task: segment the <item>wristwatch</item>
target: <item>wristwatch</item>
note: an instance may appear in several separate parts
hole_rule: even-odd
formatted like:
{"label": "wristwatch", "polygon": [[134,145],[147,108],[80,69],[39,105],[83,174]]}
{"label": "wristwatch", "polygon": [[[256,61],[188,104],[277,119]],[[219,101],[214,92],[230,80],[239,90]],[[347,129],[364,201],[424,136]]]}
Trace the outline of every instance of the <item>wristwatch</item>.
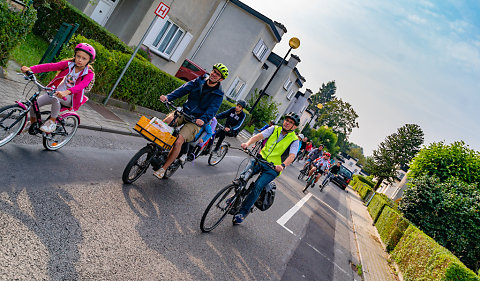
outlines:
{"label": "wristwatch", "polygon": [[287,166],[283,163],[281,163],[281,165],[283,168],[284,170],[286,167]]}

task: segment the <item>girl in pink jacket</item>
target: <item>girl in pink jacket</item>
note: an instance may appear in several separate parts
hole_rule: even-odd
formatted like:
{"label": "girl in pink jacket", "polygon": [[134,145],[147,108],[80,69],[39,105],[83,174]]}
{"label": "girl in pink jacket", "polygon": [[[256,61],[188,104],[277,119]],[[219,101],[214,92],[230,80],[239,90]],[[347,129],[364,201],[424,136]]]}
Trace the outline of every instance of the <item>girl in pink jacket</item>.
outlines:
{"label": "girl in pink jacket", "polygon": [[[55,96],[51,97],[46,94],[39,97],[37,101],[39,107],[49,104],[51,104],[51,116],[40,128],[43,132],[50,133],[56,129],[55,121],[60,112],[61,105],[75,111],[89,99],[85,95],[85,89],[94,78],[93,68],[90,64],[95,60],[96,52],[92,46],[86,43],[80,43],[75,48],[75,54],[74,58],[54,63],[50,63],[32,66],[30,67],[22,66],[22,72],[32,71],[33,73],[37,73],[55,71],[59,71],[55,78],[47,86],[56,88]],[[35,124],[36,118],[32,107],[30,114],[30,120],[31,124]]]}

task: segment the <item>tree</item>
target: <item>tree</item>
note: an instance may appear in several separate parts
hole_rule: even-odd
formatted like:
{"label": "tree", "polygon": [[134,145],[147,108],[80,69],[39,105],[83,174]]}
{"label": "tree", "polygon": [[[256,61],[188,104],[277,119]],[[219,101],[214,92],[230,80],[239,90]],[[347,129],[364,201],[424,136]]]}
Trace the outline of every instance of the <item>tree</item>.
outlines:
{"label": "tree", "polygon": [[443,142],[429,144],[431,145],[422,149],[414,158],[410,167],[409,177],[416,178],[425,175],[438,177],[442,182],[451,177],[455,177],[467,183],[480,183],[480,153],[471,149],[462,141],[458,141],[446,146]]}
{"label": "tree", "polygon": [[[274,120],[278,112],[278,103],[273,101],[271,96],[264,96],[259,102],[254,110],[251,114],[252,116],[248,125],[250,126],[253,124],[257,127],[263,127],[265,121],[267,124],[269,121]],[[248,104],[253,105],[259,96],[258,89],[254,89],[256,90],[248,101]]]}
{"label": "tree", "polygon": [[319,144],[323,144],[325,149],[327,150],[333,155],[334,155],[339,152],[339,147],[336,145],[337,141],[337,137],[336,135],[331,128],[319,127],[321,128],[316,129],[312,129],[308,128],[305,132],[304,130],[304,134],[311,142],[312,140],[313,145],[318,147]]}
{"label": "tree", "polygon": [[360,147],[351,147],[351,148],[347,150],[347,154],[357,159],[358,159],[358,161],[357,163],[362,166],[366,165],[365,164],[365,157],[363,154],[362,148]]}
{"label": "tree", "polygon": [[359,117],[352,106],[347,102],[342,101],[342,99],[334,98],[333,99],[324,104],[322,109],[319,110],[319,115],[316,122],[316,126],[327,126],[333,129],[336,134],[340,133],[345,135],[345,140],[347,140],[354,127],[355,128],[359,128],[358,124],[355,120]]}
{"label": "tree", "polygon": [[336,87],[334,79],[333,81],[327,82],[327,84],[322,83],[322,85],[318,92],[311,96],[312,103],[309,105],[309,109],[314,111],[318,103],[319,104],[324,104],[330,101],[335,98],[336,91]]}
{"label": "tree", "polygon": [[419,125],[413,124],[406,124],[397,130],[397,132],[389,136],[381,143],[377,149],[373,151],[373,163],[368,161],[367,162],[368,166],[367,171],[378,178],[377,184],[374,188],[375,190],[379,187],[383,180],[393,181],[397,168],[410,162],[415,155],[420,151],[420,147],[423,143],[424,139],[424,134]]}

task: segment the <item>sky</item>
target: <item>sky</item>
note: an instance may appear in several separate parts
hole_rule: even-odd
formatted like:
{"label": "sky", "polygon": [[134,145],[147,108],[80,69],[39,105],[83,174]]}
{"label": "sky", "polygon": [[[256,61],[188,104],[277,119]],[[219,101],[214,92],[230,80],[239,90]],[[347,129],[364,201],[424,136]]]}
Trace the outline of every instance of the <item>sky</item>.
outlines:
{"label": "sky", "polygon": [[302,61],[296,66],[307,81],[301,90],[310,89],[316,94],[323,83],[334,80],[337,87],[336,97],[350,103],[359,116],[359,128],[354,129],[348,140],[363,147],[365,156],[371,155],[379,144],[405,124],[419,124],[425,135],[425,145],[443,140],[446,144],[462,140],[472,149],[480,152],[480,2],[471,0],[464,1],[390,0],[341,0],[298,0],[294,1],[276,0],[241,0],[246,4],[273,20],[284,24],[288,31],[273,51],[282,57],[288,52],[288,40],[292,37],[298,37],[301,43],[298,49],[292,50],[292,54],[298,55]]}

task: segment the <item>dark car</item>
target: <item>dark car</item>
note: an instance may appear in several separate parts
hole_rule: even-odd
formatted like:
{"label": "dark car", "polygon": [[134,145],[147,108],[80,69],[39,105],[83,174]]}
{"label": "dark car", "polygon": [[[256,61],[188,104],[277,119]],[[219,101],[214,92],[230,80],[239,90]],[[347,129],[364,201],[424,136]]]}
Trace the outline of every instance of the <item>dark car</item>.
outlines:
{"label": "dark car", "polygon": [[335,183],[337,185],[342,189],[344,190],[352,179],[353,173],[345,167],[342,165],[337,175],[333,177],[332,177],[331,181]]}
{"label": "dark car", "polygon": [[179,78],[185,81],[189,81],[201,76],[206,73],[207,73],[206,70],[205,70],[193,62],[193,61],[186,59],[181,66],[175,75],[175,77]]}

